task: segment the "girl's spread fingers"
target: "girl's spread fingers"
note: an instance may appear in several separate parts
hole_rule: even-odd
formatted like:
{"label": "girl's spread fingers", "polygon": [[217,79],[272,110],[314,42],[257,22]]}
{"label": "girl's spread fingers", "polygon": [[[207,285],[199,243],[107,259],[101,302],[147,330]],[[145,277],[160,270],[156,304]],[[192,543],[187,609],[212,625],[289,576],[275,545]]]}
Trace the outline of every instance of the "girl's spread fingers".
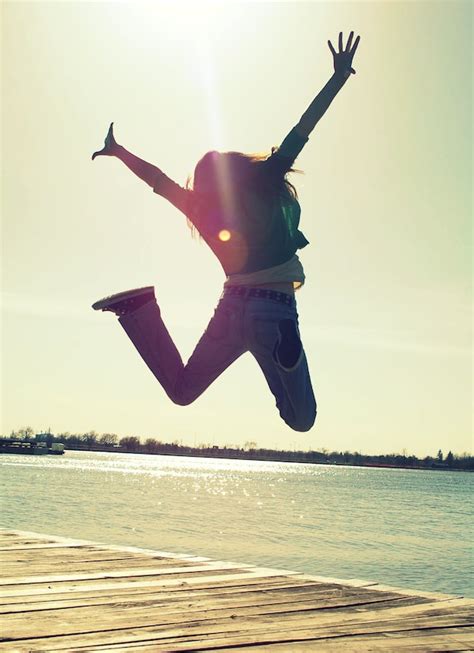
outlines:
{"label": "girl's spread fingers", "polygon": [[356,41],[355,39],[354,45],[352,49],[351,54],[353,56],[358,46],[360,40],[360,36],[357,36]]}
{"label": "girl's spread fingers", "polygon": [[349,37],[346,48],[346,51],[350,51],[352,41],[354,33],[355,32],[351,31]]}
{"label": "girl's spread fingers", "polygon": [[336,55],[336,53],[333,46],[332,45],[331,41],[329,40],[328,39],[328,44],[331,51],[334,56]]}
{"label": "girl's spread fingers", "polygon": [[339,52],[342,52],[343,50],[342,32],[340,32],[339,35]]}

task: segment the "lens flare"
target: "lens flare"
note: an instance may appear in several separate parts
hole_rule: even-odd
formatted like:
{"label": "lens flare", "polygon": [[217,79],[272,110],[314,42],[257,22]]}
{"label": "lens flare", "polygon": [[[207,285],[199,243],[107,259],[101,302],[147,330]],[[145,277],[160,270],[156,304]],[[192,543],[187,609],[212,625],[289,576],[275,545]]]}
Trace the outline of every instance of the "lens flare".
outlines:
{"label": "lens flare", "polygon": [[230,232],[226,229],[224,229],[219,232],[218,237],[222,242],[226,242],[230,240],[231,236]]}

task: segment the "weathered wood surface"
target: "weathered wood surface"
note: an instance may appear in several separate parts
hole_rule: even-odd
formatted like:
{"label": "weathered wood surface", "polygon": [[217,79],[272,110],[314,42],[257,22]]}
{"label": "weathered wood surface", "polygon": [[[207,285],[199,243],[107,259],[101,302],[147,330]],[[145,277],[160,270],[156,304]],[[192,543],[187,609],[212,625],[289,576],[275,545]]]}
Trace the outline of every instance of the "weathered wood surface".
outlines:
{"label": "weathered wood surface", "polygon": [[238,563],[218,562],[201,557],[122,547],[14,531],[0,531],[0,652],[19,653],[46,651],[114,651],[131,653],[194,651],[298,652],[427,651],[473,651],[474,601],[455,596],[399,589],[367,581],[334,579],[279,570],[266,569]]}

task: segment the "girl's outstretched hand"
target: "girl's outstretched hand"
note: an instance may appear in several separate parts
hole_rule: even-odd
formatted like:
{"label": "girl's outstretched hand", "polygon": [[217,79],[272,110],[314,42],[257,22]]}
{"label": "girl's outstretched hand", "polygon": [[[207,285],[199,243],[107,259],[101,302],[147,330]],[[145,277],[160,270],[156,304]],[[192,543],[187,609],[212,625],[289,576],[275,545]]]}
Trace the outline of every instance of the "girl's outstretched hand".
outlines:
{"label": "girl's outstretched hand", "polygon": [[333,47],[330,40],[327,41],[334,58],[334,65],[335,73],[340,75],[347,79],[351,74],[356,74],[356,71],[352,67],[352,61],[360,40],[360,36],[357,37],[351,49],[351,46],[354,33],[355,32],[351,31],[347,42],[346,49],[343,49],[343,36],[341,31],[339,34],[339,52],[336,52]]}
{"label": "girl's outstretched hand", "polygon": [[110,125],[105,141],[105,145],[103,149],[94,153],[92,156],[92,161],[97,156],[103,155],[110,156],[114,156],[116,153],[119,146],[115,140],[113,132],[113,121]]}

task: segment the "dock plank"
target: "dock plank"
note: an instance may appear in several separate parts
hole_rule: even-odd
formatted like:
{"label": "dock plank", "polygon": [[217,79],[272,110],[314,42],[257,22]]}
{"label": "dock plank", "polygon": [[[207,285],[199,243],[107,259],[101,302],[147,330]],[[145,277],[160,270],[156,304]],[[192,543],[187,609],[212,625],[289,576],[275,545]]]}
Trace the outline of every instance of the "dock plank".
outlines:
{"label": "dock plank", "polygon": [[[93,593],[72,599],[67,596],[62,600],[53,601],[47,596],[43,597],[41,601],[17,603],[6,603],[0,607],[0,613],[7,614],[45,610],[53,610],[78,607],[106,606],[111,605],[117,608],[124,604],[128,609],[136,606],[145,607],[149,605],[158,605],[190,607],[198,600],[200,605],[213,605],[218,601],[220,606],[246,604],[265,605],[271,603],[279,603],[287,601],[310,600],[317,602],[341,599],[353,599],[360,595],[355,592],[342,592],[333,588],[325,591],[313,584],[273,586],[266,590],[264,583],[259,583],[256,590],[250,587],[214,588],[205,592],[201,591],[161,592],[157,596],[156,592],[145,592],[134,594],[126,593],[122,595],[109,593],[98,597]],[[373,601],[392,600],[392,597],[407,599],[412,599],[414,603],[426,600],[418,597],[403,597],[388,594],[384,597],[373,596]],[[368,600],[368,596],[362,596],[364,601]]]}
{"label": "dock plank", "polygon": [[[155,573],[172,573],[171,570],[176,569],[176,561],[162,560],[106,560],[90,561],[82,563],[59,561],[52,569],[52,565],[36,565],[34,569],[38,576],[46,580],[57,576],[58,568],[67,564],[68,580],[79,578],[85,579],[92,575],[98,578],[105,576],[110,577],[112,568],[115,574],[123,572],[123,576],[135,575],[136,571],[140,575],[144,572]],[[21,577],[22,568],[24,573],[25,563],[21,565],[2,565],[2,572],[5,576],[4,581],[0,580],[0,589],[3,585],[12,584],[26,584],[17,582]],[[198,563],[200,568],[205,569],[209,567],[209,563],[200,563],[180,561],[179,569],[197,569]],[[29,580],[28,584],[39,582],[36,580]]]}
{"label": "dock plank", "polygon": [[[392,601],[395,605],[400,602],[414,604],[415,599],[395,595],[364,597],[357,593],[346,596],[318,598],[312,596],[279,598],[272,601],[261,597],[251,600],[229,600],[216,606],[215,601],[193,601],[189,599],[183,602],[168,604],[147,602],[136,606],[119,604],[101,606],[100,615],[100,625],[101,629],[127,628],[181,623],[184,611],[188,621],[206,621],[216,619],[229,619],[235,617],[237,611],[239,618],[246,618],[250,616],[279,614],[287,617],[293,613],[305,613],[320,609],[365,606]],[[44,615],[41,624],[41,633],[35,623],[24,624],[25,613],[6,615],[2,620],[2,626],[6,635],[14,639],[21,636],[64,634],[72,634],[86,631],[97,619],[97,611],[95,607],[67,608],[52,611]]]}
{"label": "dock plank", "polygon": [[94,581],[106,579],[117,579],[139,578],[150,576],[154,577],[164,575],[185,575],[197,572],[198,573],[213,571],[231,571],[249,568],[249,565],[244,565],[236,566],[231,563],[203,563],[199,565],[182,566],[158,567],[153,566],[147,569],[139,567],[133,568],[129,567],[121,570],[112,570],[108,569],[93,573],[76,573],[60,575],[61,574],[53,573],[37,576],[29,576],[5,577],[0,580],[0,589],[7,586],[28,585],[38,585],[56,583],[61,583],[89,581]]}
{"label": "dock plank", "polygon": [[148,651],[220,651],[242,649],[249,651],[355,651],[461,651],[473,646],[474,600],[449,595],[407,590],[356,579],[343,580],[280,570],[260,568],[240,563],[212,561],[207,558],[101,544],[24,532],[0,532],[0,562],[4,576],[0,581],[0,651],[24,653],[34,651],[116,651],[144,653]]}
{"label": "dock plank", "polygon": [[[135,578],[116,581],[109,581],[84,583],[62,583],[47,585],[20,586],[23,589],[8,589],[0,593],[0,601],[4,598],[34,596],[44,595],[46,591],[51,596],[66,592],[72,593],[85,591],[92,592],[103,590],[112,591],[132,588],[137,589],[152,588],[157,591],[162,588],[193,587],[203,583],[223,584],[231,580],[244,580],[258,578],[264,579],[269,577],[272,572],[260,570],[250,570],[244,573],[228,572],[224,573],[220,572],[210,575],[206,573],[195,573],[194,577],[184,574],[175,574],[171,580],[164,576],[160,578],[150,577],[145,580],[140,580]],[[275,571],[272,575],[277,576],[282,575]]]}
{"label": "dock plank", "polygon": [[[167,586],[161,589],[159,595],[166,599],[178,596],[203,596],[207,595],[222,596],[231,593],[256,592],[264,594],[268,591],[295,587],[294,582],[285,576],[278,575],[263,578],[258,576],[246,574],[226,577],[225,583],[218,580],[194,583],[191,590],[186,582]],[[93,592],[78,590],[74,592],[39,593],[34,595],[21,595],[3,596],[0,608],[3,612],[8,612],[10,606],[24,604],[34,610],[36,605],[40,606],[45,603],[55,604],[66,601],[80,606],[95,601],[109,601],[120,600],[127,601],[142,597],[157,597],[156,589],[148,586],[135,588],[122,586],[112,591],[108,589],[97,590]],[[298,582],[297,587],[302,589],[308,585],[321,591],[325,590],[311,581],[301,581],[297,576]]]}
{"label": "dock plank", "polygon": [[[190,651],[211,650],[215,648],[243,646],[247,644],[271,644],[279,642],[285,642],[292,645],[296,642],[307,641],[345,636],[379,634],[396,634],[405,631],[433,628],[433,615],[427,612],[424,618],[396,619],[380,621],[368,620],[368,623],[352,620],[343,625],[332,624],[328,623],[313,627],[306,614],[289,619],[279,615],[278,620],[271,618],[249,617],[243,621],[235,619],[232,623],[228,620],[207,620],[201,623],[191,622],[187,625],[179,626],[170,625],[122,630],[87,632],[76,635],[22,640],[20,644],[24,650],[46,651],[50,652],[62,650],[71,651],[90,650],[113,650],[113,644],[154,644],[158,651]],[[447,614],[438,620],[440,629],[465,626],[460,616]],[[4,648],[0,644],[0,651],[12,649]]]}
{"label": "dock plank", "polygon": [[[472,652],[472,640],[470,632],[457,632],[463,629],[452,629],[453,636],[455,632],[457,638],[447,643],[444,633],[439,636],[438,632],[431,632],[427,634],[409,633],[408,637],[403,634],[397,636],[389,635],[339,637],[332,639],[311,639],[303,642],[279,643],[273,643],[269,645],[245,646],[245,653],[307,653],[311,651],[335,653],[365,653],[410,651],[411,653],[444,652]],[[109,647],[107,650],[117,653],[157,653],[156,645],[143,644],[145,645],[121,645]],[[219,647],[219,653],[235,653],[236,647]],[[160,648],[160,653],[176,650],[172,648]],[[198,650],[213,650],[209,648],[204,649],[188,648],[187,651]],[[100,651],[100,648],[89,648],[88,651]],[[81,649],[82,653],[87,649]]]}

